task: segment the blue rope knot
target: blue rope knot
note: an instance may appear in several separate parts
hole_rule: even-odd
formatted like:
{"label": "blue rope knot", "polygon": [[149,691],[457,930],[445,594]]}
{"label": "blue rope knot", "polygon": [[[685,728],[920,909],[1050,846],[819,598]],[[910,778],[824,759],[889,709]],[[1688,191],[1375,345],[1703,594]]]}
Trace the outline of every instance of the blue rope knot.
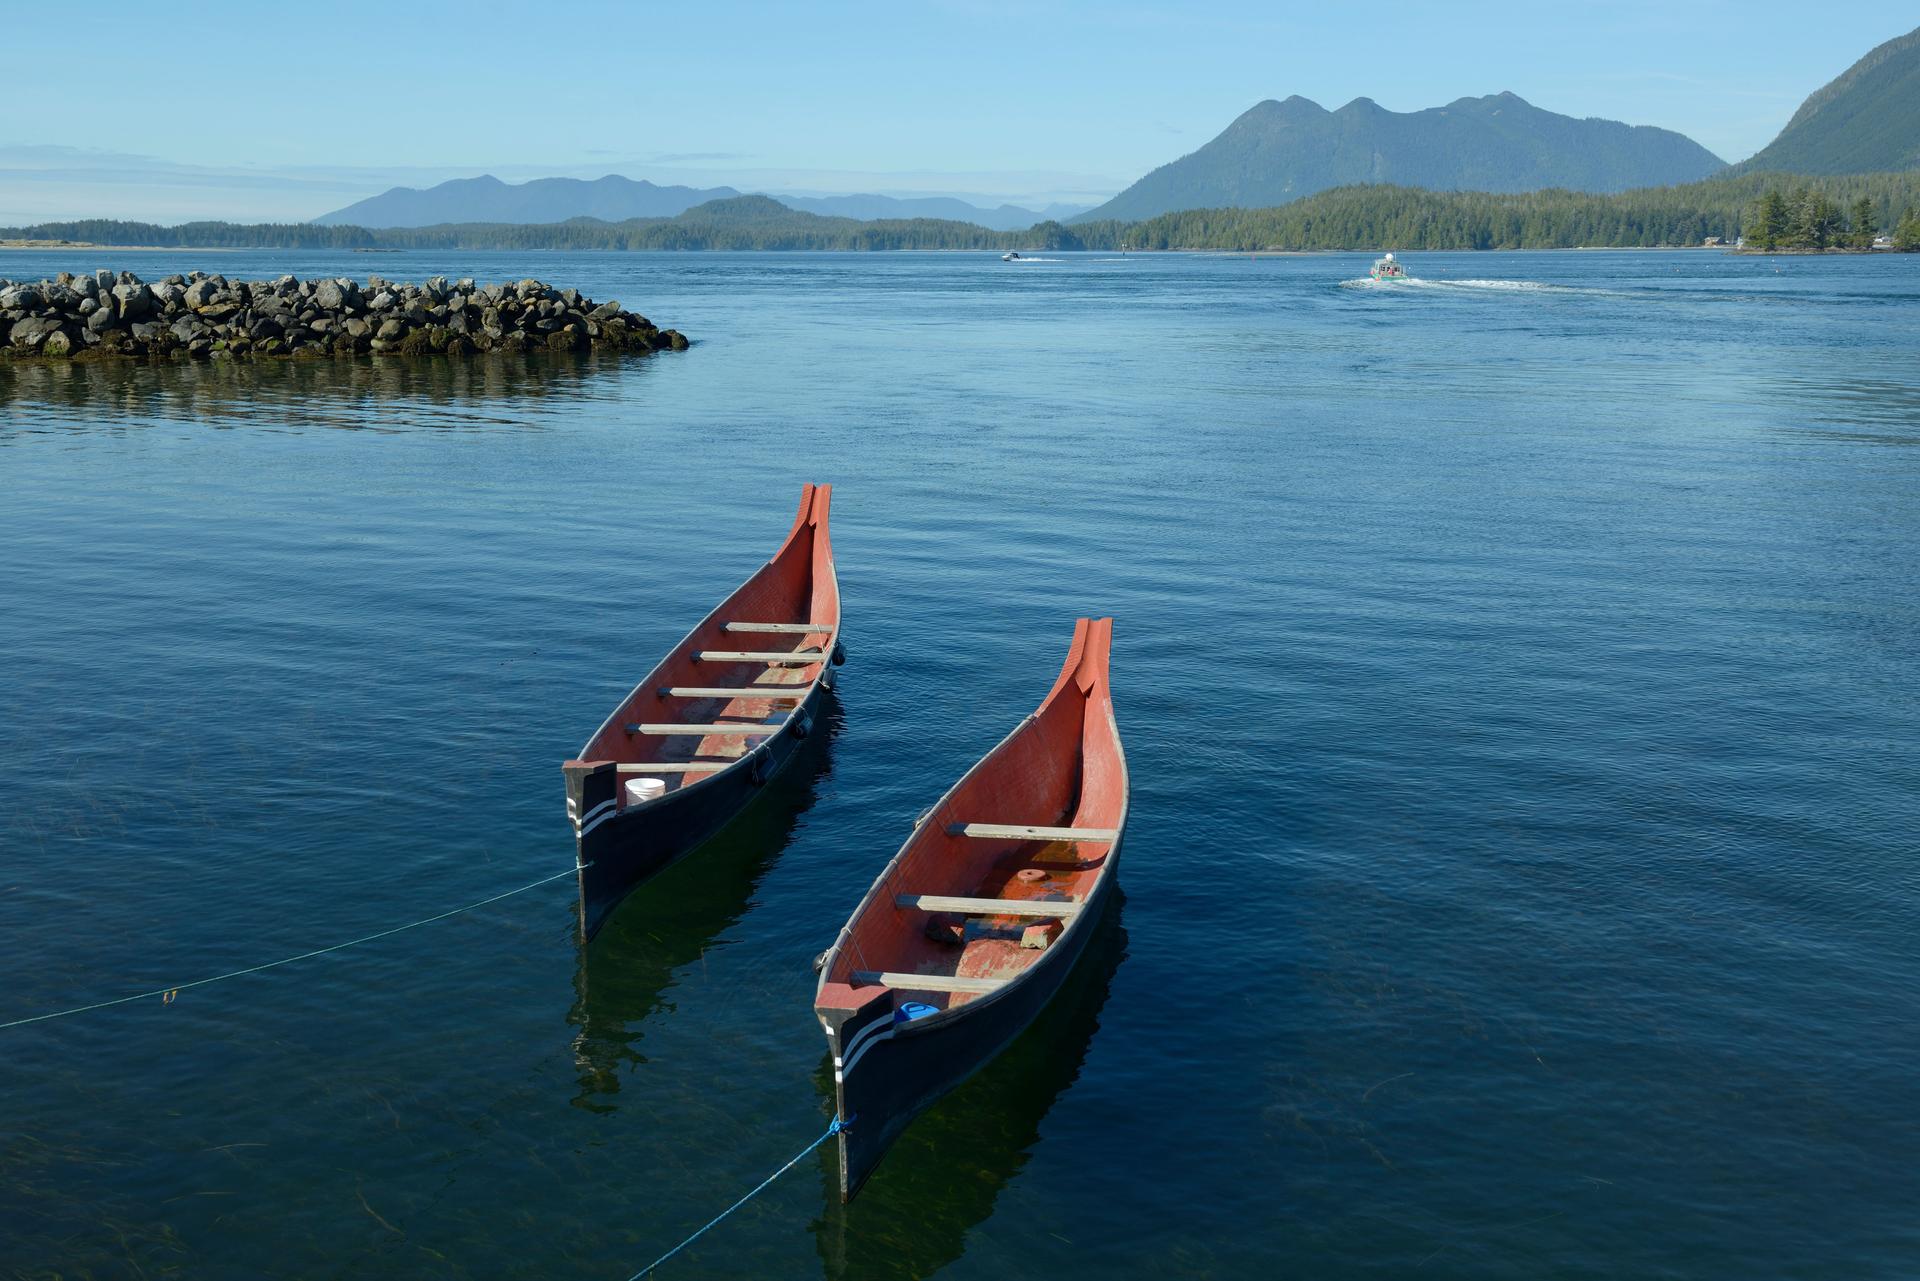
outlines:
{"label": "blue rope knot", "polygon": [[831,1123],[828,1130],[828,1135],[836,1135],[850,1128],[857,1117],[842,1119],[836,1116]]}

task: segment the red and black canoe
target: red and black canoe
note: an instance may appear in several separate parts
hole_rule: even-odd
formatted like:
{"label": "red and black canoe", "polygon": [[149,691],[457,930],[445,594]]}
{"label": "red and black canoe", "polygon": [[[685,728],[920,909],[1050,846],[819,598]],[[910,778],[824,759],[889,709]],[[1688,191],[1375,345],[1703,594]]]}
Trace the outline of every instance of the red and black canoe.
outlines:
{"label": "red and black canoe", "polygon": [[1081,619],[1060,676],[1038,710],[969,771],[923,818],[867,894],[823,960],[814,1006],[830,1043],[837,1094],[841,1196],[851,1199],[900,1131],[918,1114],[989,1061],[1035,1018],[1072,970],[1112,893],[1128,805],[1128,774],[1107,685],[1112,619]]}
{"label": "red and black canoe", "polygon": [[812,728],[844,656],[839,637],[840,601],[829,533],[830,485],[805,485],[793,527],[775,555],[701,622],[635,688],[586,743],[576,759],[564,763],[568,812],[576,833],[582,933],[590,938],[626,893],[712,836],[787,764]]}

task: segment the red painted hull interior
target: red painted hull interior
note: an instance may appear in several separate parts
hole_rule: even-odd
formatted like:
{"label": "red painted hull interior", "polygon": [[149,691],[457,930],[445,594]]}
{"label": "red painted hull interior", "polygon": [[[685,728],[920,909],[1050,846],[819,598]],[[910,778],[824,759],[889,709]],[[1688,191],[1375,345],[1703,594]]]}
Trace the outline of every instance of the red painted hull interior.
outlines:
{"label": "red painted hull interior", "polygon": [[[747,755],[763,739],[739,734],[663,735],[631,731],[635,725],[780,725],[799,703],[771,696],[773,689],[803,700],[823,674],[839,637],[840,601],[829,531],[830,485],[805,485],[793,526],[776,554],[707,617],[639,683],[578,754],[580,762],[733,764]],[[629,807],[624,779],[658,777],[669,793],[711,777],[711,773],[663,771],[655,776],[642,771],[621,771],[620,807]],[[766,687],[769,697],[662,697],[659,690],[671,688],[730,689]],[[697,659],[702,651],[815,654],[786,663]],[[728,623],[811,625],[807,630],[779,632],[728,630]]]}
{"label": "red painted hull interior", "polygon": [[[1112,710],[1108,679],[1112,619],[1081,619],[1060,676],[1038,710],[968,773],[927,816],[863,901],[823,969],[818,1004],[856,1008],[875,986],[854,981],[856,970],[1010,980],[1039,960],[1073,921],[1033,916],[943,913],[896,905],[896,896],[929,894],[970,898],[1089,902],[1105,876],[1117,837],[1106,843],[955,835],[951,826],[980,823],[1119,831],[1124,824],[1128,792],[1126,766]],[[951,1010],[978,998],[978,992],[923,992],[901,984],[909,998]]]}

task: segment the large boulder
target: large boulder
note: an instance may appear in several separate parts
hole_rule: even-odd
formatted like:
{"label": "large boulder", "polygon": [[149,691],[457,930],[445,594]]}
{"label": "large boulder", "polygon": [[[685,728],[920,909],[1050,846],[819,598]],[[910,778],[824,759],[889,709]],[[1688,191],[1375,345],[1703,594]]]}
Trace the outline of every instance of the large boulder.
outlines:
{"label": "large boulder", "polygon": [[74,335],[62,326],[47,334],[41,346],[41,350],[44,355],[58,357],[70,355],[80,344]]}
{"label": "large boulder", "polygon": [[349,279],[320,281],[314,292],[314,301],[322,311],[333,312],[343,311],[357,294],[357,289]]}
{"label": "large boulder", "polygon": [[210,278],[202,278],[187,286],[182,295],[182,302],[191,309],[197,311],[209,305],[222,291],[220,285]]}
{"label": "large boulder", "polygon": [[24,284],[18,284],[0,290],[0,310],[12,310],[29,311],[37,309],[44,304],[45,297],[42,291],[35,286]]}
{"label": "large boulder", "polygon": [[29,350],[38,350],[49,334],[58,330],[60,323],[57,318],[30,316],[13,324],[8,335],[9,341],[13,346]]}
{"label": "large boulder", "polygon": [[87,316],[86,329],[95,334],[101,334],[114,328],[120,323],[111,306],[102,306]]}
{"label": "large boulder", "polygon": [[129,320],[143,319],[150,313],[154,305],[153,293],[148,286],[135,282],[122,282],[112,286],[111,295],[116,301],[119,314]]}

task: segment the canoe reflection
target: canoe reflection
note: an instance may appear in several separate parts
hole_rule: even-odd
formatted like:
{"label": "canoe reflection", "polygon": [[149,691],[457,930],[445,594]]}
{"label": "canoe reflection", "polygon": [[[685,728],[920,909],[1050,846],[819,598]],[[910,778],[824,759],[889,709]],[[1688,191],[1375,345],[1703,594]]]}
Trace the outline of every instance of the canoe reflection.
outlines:
{"label": "canoe reflection", "polygon": [[648,1061],[640,1048],[644,1023],[657,1012],[669,1008],[675,973],[694,962],[746,913],[760,880],[790,844],[799,818],[810,809],[830,768],[831,744],[839,732],[843,716],[836,695],[829,691],[821,719],[828,732],[809,735],[791,767],[768,784],[763,793],[707,844],[640,887],[617,908],[590,945],[580,946],[575,978],[576,998],[568,1013],[579,1089],[572,1103],[592,1111],[613,1111],[623,1076]]}
{"label": "canoe reflection", "polygon": [[[1031,1026],[989,1065],[917,1119],[894,1142],[885,1161],[853,1203],[842,1203],[837,1158],[831,1145],[821,1147],[825,1212],[811,1227],[828,1278],[923,1278],[963,1256],[968,1232],[991,1215],[999,1193],[1026,1164],[1048,1111],[1078,1077],[1128,940],[1121,919],[1124,900],[1116,884],[1113,898],[1073,973]],[[830,1061],[825,1060],[815,1080],[829,1111],[835,1096]]]}

